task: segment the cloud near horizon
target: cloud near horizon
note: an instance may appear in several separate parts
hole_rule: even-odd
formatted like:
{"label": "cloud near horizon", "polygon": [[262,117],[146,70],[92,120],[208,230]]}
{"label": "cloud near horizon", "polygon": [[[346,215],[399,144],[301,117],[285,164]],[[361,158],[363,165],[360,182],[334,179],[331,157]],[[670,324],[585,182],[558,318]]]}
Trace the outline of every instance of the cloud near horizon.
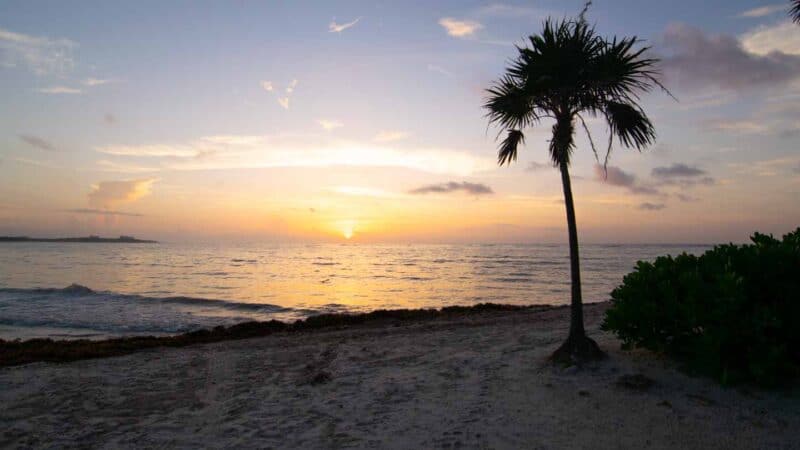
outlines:
{"label": "cloud near horizon", "polygon": [[[669,166],[656,167],[651,171],[651,175],[656,178],[659,185],[667,185],[678,186],[684,189],[700,185],[710,186],[716,184],[716,180],[712,177],[704,170],[681,163],[675,163]],[[689,197],[682,194],[677,194],[679,199],[686,202]]]}
{"label": "cloud near horizon", "polygon": [[614,186],[626,188],[630,192],[634,194],[657,195],[661,194],[658,190],[652,187],[639,183],[635,175],[624,171],[618,167],[609,165],[606,169],[600,164],[595,164],[594,169],[595,181],[596,181]]}
{"label": "cloud near horizon", "polygon": [[461,182],[455,182],[451,181],[451,182],[421,186],[421,187],[410,190],[409,193],[414,194],[446,193],[463,192],[472,195],[478,196],[494,194],[494,191],[487,185],[479,183]]}
{"label": "cloud near horizon", "polygon": [[19,139],[33,147],[43,150],[48,151],[58,151],[54,145],[42,138],[37,136],[25,134],[18,135]]}
{"label": "cloud near horizon", "polygon": [[472,36],[477,31],[484,28],[483,25],[478,22],[470,20],[461,20],[450,17],[444,17],[437,22],[446,30],[448,35],[455,37],[462,38]]}
{"label": "cloud near horizon", "polygon": [[684,177],[696,177],[704,175],[708,173],[700,168],[692,167],[682,163],[675,163],[670,166],[655,167],[651,172],[654,177],[661,178]]}
{"label": "cloud near horizon", "polygon": [[117,204],[135,201],[151,193],[151,188],[156,179],[139,179],[120,181],[102,181],[97,184],[92,186],[92,190],[88,195],[88,203],[90,207],[110,210]]}
{"label": "cloud near horizon", "polygon": [[70,213],[78,214],[99,215],[121,216],[128,217],[144,217],[144,214],[126,212],[110,210],[101,209],[81,208],[76,208],[74,209],[69,209],[63,210],[63,212]]}
{"label": "cloud near horizon", "polygon": [[644,203],[639,204],[638,209],[649,211],[656,211],[661,210],[666,208],[666,205],[662,203],[656,203],[644,202]]}

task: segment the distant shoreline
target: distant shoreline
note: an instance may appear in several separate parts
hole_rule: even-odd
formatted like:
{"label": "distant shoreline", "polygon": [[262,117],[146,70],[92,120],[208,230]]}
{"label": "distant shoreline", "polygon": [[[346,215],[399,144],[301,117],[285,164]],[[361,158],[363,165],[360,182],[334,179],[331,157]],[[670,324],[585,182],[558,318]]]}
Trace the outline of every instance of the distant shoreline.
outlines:
{"label": "distant shoreline", "polygon": [[129,236],[121,236],[117,238],[103,238],[98,236],[59,238],[33,238],[25,236],[0,236],[0,243],[5,242],[34,242],[67,243],[121,243],[125,244],[132,243],[158,243],[157,241],[151,240],[142,240]]}

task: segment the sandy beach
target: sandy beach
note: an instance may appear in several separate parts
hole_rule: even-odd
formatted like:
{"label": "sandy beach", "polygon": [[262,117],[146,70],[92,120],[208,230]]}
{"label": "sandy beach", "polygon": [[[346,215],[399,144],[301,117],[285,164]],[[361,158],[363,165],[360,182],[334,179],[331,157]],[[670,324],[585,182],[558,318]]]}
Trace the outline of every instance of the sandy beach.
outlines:
{"label": "sandy beach", "polygon": [[[707,379],[689,377],[677,370],[675,364],[646,352],[620,352],[618,340],[598,330],[605,303],[586,307],[587,327],[610,357],[603,362],[581,369],[551,367],[545,360],[565,335],[568,309],[481,313],[454,319],[375,324],[170,349],[148,350],[125,356],[60,364],[38,363],[0,369],[0,447],[7,448],[103,447],[108,448],[339,448],[344,447],[403,448],[800,448],[800,396],[797,391],[766,391],[749,388],[724,388]],[[620,376],[641,374],[655,383],[649,387],[620,385]]]}

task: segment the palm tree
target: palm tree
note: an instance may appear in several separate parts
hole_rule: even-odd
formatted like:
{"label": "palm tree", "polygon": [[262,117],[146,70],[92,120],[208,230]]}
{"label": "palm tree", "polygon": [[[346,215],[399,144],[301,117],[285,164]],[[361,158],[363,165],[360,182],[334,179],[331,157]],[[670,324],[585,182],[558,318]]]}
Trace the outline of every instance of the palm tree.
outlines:
{"label": "palm tree", "polygon": [[548,151],[553,165],[560,170],[567,216],[571,269],[571,316],[569,336],[566,341],[551,357],[556,361],[571,364],[602,358],[604,354],[593,340],[586,335],[583,318],[578,239],[569,168],[572,153],[575,147],[574,135],[577,121],[581,124],[589,137],[592,149],[599,163],[598,153],[583,116],[603,118],[610,129],[605,159],[607,163],[614,135],[623,146],[640,150],[655,141],[655,129],[638,102],[640,94],[651,90],[654,86],[663,87],[657,80],[656,59],[645,57],[646,47],[636,48],[641,41],[635,37],[607,39],[599,36],[584,18],[585,8],[578,19],[546,20],[541,34],[529,36],[529,45],[517,48],[519,54],[509,65],[504,75],[489,89],[485,106],[489,122],[508,132],[499,145],[498,162],[501,166],[516,160],[518,147],[524,143],[523,128],[538,124],[542,119],[554,120]]}
{"label": "palm tree", "polygon": [[800,0],[791,0],[790,16],[794,22],[800,24]]}

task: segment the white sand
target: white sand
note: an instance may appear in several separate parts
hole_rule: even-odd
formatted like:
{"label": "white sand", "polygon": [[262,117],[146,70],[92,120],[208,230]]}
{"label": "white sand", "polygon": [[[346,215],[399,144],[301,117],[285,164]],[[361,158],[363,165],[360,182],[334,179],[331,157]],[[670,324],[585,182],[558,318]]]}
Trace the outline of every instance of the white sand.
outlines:
{"label": "white sand", "polygon": [[[462,320],[441,320],[387,327],[370,326],[297,335],[285,335],[177,349],[152,350],[122,357],[61,364],[40,363],[0,370],[0,447],[53,447],[80,446],[115,448],[177,447],[250,448],[328,448],[351,447],[438,448],[800,448],[800,394],[721,388],[708,380],[688,377],[677,371],[673,364],[643,352],[620,352],[617,340],[597,330],[604,305],[587,306],[588,327],[611,358],[587,370],[556,369],[544,362],[564,336],[568,310],[485,314]],[[614,385],[620,374],[644,373],[658,384],[643,393]]]}

